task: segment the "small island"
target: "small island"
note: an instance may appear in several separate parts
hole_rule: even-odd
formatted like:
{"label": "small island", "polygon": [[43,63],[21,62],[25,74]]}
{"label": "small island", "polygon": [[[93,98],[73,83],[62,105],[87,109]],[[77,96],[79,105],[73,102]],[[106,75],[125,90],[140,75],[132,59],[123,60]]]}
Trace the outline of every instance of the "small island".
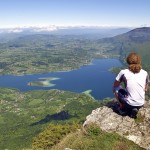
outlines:
{"label": "small island", "polygon": [[87,90],[85,91],[81,93],[83,93],[94,99],[94,98],[91,94],[92,90]]}
{"label": "small island", "polygon": [[28,83],[29,86],[36,86],[47,87],[51,87],[56,85],[52,83],[51,82],[51,81],[61,79],[59,78],[39,78],[40,81],[33,81]]}

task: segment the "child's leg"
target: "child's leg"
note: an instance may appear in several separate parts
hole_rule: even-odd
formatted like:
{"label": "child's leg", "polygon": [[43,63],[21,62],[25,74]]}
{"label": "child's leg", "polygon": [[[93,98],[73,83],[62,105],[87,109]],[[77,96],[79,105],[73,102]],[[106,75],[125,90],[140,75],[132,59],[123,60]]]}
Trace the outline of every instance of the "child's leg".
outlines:
{"label": "child's leg", "polygon": [[114,95],[120,106],[120,108],[123,108],[123,104],[121,100],[121,98],[119,94],[119,90],[123,88],[120,86],[116,87],[115,87],[113,91],[114,91]]}

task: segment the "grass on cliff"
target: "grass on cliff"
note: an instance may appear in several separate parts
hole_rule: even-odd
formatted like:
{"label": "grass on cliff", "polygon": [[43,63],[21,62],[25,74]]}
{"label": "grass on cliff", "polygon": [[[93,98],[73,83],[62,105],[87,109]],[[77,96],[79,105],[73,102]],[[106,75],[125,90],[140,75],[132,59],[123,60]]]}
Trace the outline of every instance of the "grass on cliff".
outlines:
{"label": "grass on cliff", "polygon": [[92,125],[92,126],[85,130],[79,130],[76,132],[68,134],[60,143],[52,147],[51,150],[62,150],[66,148],[69,148],[75,150],[145,150],[132,142],[122,137],[115,133],[107,133],[102,131],[101,129],[94,125]]}

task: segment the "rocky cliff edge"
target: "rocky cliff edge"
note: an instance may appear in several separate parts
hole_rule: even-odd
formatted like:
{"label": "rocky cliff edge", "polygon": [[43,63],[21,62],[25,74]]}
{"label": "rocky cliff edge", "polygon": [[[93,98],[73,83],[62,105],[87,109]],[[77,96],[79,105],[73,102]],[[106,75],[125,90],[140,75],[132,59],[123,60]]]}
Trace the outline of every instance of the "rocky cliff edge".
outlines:
{"label": "rocky cliff edge", "polygon": [[130,118],[129,116],[122,116],[116,113],[115,111],[115,107],[117,104],[118,103],[114,100],[113,100],[110,102],[105,106],[98,108],[97,109],[92,111],[92,112],[88,117],[87,115],[86,120],[83,125],[84,128],[93,123],[97,124],[103,131],[110,132],[115,132],[124,137],[132,141],[142,147],[148,150],[150,150],[150,101],[146,101],[145,105],[139,110],[137,119]]}

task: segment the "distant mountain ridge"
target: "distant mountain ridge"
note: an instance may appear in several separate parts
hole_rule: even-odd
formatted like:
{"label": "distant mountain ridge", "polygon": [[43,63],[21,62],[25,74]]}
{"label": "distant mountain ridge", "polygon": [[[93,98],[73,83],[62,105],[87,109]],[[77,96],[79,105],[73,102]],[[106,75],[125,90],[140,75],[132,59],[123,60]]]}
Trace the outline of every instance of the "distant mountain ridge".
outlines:
{"label": "distant mountain ridge", "polygon": [[52,35],[59,35],[63,36],[65,35],[78,36],[88,39],[99,39],[107,37],[112,37],[126,32],[131,30],[133,28],[126,28],[120,27],[116,28],[110,27],[94,27],[80,26],[72,27],[70,26],[66,27],[48,26],[46,27],[25,27],[7,28],[0,28],[0,43],[5,43],[9,41],[17,38],[20,37],[28,35],[33,35],[40,34],[47,35],[45,34]]}
{"label": "distant mountain ridge", "polygon": [[132,41],[139,42],[141,41],[139,40],[144,41],[149,41],[150,39],[150,27],[143,27],[141,28],[137,28],[127,32],[128,33],[125,33],[117,36],[116,35],[117,39],[123,37],[127,40],[127,39]]}
{"label": "distant mountain ridge", "polygon": [[145,32],[143,33],[148,32],[150,33],[150,27],[143,27],[139,28],[136,28],[128,32]]}
{"label": "distant mountain ridge", "polygon": [[40,27],[36,26],[30,27],[23,27],[7,28],[0,28],[0,34],[3,33],[13,33],[30,32],[53,32],[55,31],[60,32],[60,31],[65,33],[64,31],[74,32],[74,34],[78,34],[79,33],[75,33],[80,31],[82,33],[84,30],[90,32],[95,32],[96,34],[96,31],[102,32],[114,30],[121,32],[126,32],[134,28],[128,27],[109,27],[93,26],[58,26],[52,25],[50,26],[46,26]]}
{"label": "distant mountain ridge", "polygon": [[98,39],[108,37],[113,37],[113,36],[121,34],[131,30],[133,28],[127,27],[108,27],[90,26],[58,26],[50,25],[52,26],[38,27],[25,27],[7,28],[0,28],[0,42],[6,41],[22,36],[28,35],[43,34],[61,35],[66,35],[83,36],[87,35],[86,36],[87,39]]}
{"label": "distant mountain ridge", "polygon": [[119,55],[122,61],[124,61],[125,58],[128,53],[132,51],[138,52],[142,57],[142,62],[145,67],[149,70],[150,68],[150,61],[149,63],[150,55],[150,27],[144,27],[140,28],[137,28],[122,34],[109,38],[105,38],[98,40],[99,43],[104,44],[111,44],[112,46],[112,47],[109,51],[113,53],[115,53]]}
{"label": "distant mountain ridge", "polygon": [[121,34],[117,35],[113,37],[101,39],[100,42],[113,42],[111,41],[116,42],[125,42],[122,40],[131,41],[136,41],[137,38],[139,38],[144,41],[145,40],[150,40],[150,27],[144,27],[140,28],[136,28]]}

